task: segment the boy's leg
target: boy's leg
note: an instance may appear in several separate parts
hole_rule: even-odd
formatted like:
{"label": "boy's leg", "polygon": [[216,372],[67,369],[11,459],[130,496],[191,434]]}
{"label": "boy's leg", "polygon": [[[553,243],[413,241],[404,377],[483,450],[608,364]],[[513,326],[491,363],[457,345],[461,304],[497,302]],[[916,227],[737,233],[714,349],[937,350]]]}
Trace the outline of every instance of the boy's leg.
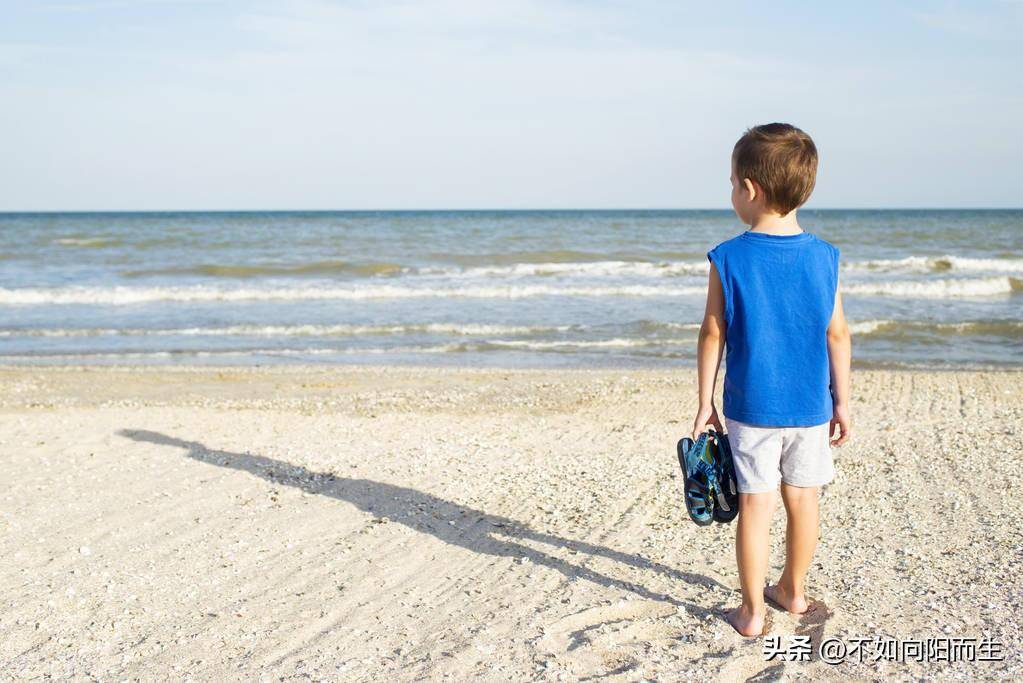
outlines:
{"label": "boy's leg", "polygon": [[775,491],[761,493],[740,493],[740,503],[736,537],[736,556],[743,604],[729,615],[729,621],[743,636],[759,636],[763,631],[765,615],[764,590],[769,553],[769,529],[777,495]]}
{"label": "boy's leg", "polygon": [[769,530],[777,496],[777,487],[781,478],[780,467],[784,429],[761,427],[731,420],[726,415],[725,420],[735,468],[739,492],[739,511],[736,533],[736,555],[743,604],[729,614],[728,620],[738,632],[746,636],[759,636],[763,631],[765,617],[764,590],[769,552]]}
{"label": "boy's leg", "polygon": [[835,474],[829,440],[830,423],[825,422],[817,426],[786,429],[781,464],[783,479],[781,490],[787,516],[786,565],[778,583],[766,590],[766,595],[792,613],[804,613],[808,606],[804,592],[805,577],[813,557],[819,534],[819,486],[830,482]]}
{"label": "boy's leg", "polygon": [[808,607],[804,590],[805,578],[813,557],[819,534],[819,496],[817,487],[799,487],[782,483],[781,492],[787,515],[786,544],[786,563],[778,583],[765,589],[765,595],[788,611],[795,613],[804,613]]}

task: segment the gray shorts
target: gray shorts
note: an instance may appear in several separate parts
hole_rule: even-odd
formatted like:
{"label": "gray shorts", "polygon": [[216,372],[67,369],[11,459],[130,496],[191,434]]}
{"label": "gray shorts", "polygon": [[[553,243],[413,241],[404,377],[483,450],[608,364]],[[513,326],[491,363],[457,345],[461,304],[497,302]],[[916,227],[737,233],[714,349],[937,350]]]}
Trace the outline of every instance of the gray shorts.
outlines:
{"label": "gray shorts", "polygon": [[835,474],[830,444],[829,422],[811,427],[760,427],[732,420],[726,417],[724,421],[734,461],[738,490],[742,493],[760,493],[777,490],[780,481],[799,487],[820,487],[832,481]]}

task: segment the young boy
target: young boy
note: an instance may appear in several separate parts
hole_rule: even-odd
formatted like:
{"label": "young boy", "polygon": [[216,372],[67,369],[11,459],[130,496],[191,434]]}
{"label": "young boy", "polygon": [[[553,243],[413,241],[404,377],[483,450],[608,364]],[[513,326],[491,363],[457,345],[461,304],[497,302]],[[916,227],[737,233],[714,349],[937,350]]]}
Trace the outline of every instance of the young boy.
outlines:
{"label": "young boy", "polygon": [[[721,433],[723,427],[712,399],[723,346],[727,346],[722,409],[734,461],[740,501],[735,549],[743,604],[729,613],[728,620],[742,636],[761,636],[765,620],[765,597],[790,612],[801,613],[808,609],[803,583],[818,540],[818,488],[832,480],[834,472],[830,447],[847,443],[851,430],[849,399],[851,342],[838,289],[839,249],[800,228],[795,211],[807,201],[815,185],[817,151],[811,138],[793,125],[774,123],[750,128],[734,146],[731,168],[732,204],[738,218],[751,229],[714,247],[707,255],[711,263],[707,302],[698,345],[699,409],[693,425],[693,439],[711,424]],[[785,567],[776,584],[765,587],[769,550],[769,529],[779,484],[787,516]]]}

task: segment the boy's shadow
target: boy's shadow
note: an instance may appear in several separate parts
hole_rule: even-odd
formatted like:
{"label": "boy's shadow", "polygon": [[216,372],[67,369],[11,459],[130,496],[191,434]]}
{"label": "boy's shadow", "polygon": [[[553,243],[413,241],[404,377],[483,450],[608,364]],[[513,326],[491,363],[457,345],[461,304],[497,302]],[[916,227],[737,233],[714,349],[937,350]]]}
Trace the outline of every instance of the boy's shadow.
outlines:
{"label": "boy's shadow", "polygon": [[202,443],[183,440],[148,430],[119,430],[119,435],[138,441],[186,449],[186,456],[204,463],[241,470],[277,484],[292,486],[308,493],[327,496],[350,503],[365,511],[424,533],[428,533],[449,544],[496,556],[527,559],[533,563],[555,569],[568,578],[581,578],[603,586],[628,591],[644,599],[663,601],[686,608],[691,614],[703,618],[716,612],[661,594],[655,593],[640,585],[607,576],[584,566],[570,563],[511,540],[522,539],[610,559],[634,567],[651,570],[674,579],[711,588],[724,586],[711,578],[679,570],[623,552],[534,530],[522,523],[451,502],[417,490],[369,480],[339,477],[331,473],[314,472],[305,468],[263,456],[207,449]]}

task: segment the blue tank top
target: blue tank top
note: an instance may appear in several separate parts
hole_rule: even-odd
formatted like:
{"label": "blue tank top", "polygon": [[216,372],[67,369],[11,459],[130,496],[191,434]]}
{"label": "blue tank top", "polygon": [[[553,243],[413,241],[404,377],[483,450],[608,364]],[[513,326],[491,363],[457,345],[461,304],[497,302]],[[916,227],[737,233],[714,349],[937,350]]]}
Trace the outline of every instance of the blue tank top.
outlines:
{"label": "blue tank top", "polygon": [[782,427],[819,425],[832,419],[832,398],[830,388],[830,371],[826,332],[834,309],[838,278],[839,249],[812,234],[776,235],[747,231],[714,247],[707,255],[719,274],[723,289],[726,330],[726,372],[723,385],[723,414],[731,419],[756,425]]}

